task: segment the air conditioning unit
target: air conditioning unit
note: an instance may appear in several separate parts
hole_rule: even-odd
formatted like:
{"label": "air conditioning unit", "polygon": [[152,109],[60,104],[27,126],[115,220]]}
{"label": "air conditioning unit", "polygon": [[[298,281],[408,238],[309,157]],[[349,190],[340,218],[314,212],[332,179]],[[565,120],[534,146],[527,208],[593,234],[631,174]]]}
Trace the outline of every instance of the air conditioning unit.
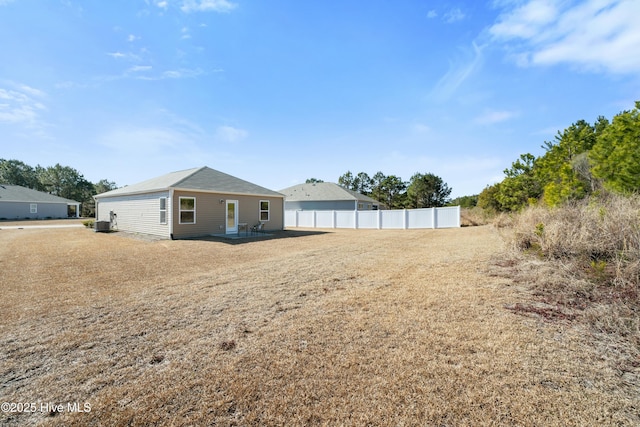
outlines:
{"label": "air conditioning unit", "polygon": [[98,232],[106,232],[110,231],[110,221],[96,221],[95,224],[95,231]]}

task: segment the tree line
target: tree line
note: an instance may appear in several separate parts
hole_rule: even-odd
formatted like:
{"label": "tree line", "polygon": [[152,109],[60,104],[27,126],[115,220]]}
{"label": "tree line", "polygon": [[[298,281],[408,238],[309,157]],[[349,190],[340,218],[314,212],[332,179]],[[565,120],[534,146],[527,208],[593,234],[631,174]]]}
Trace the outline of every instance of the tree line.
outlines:
{"label": "tree line", "polygon": [[[391,209],[414,208],[427,208],[443,206],[450,202],[449,196],[452,190],[440,177],[431,173],[415,173],[408,182],[395,175],[386,175],[379,171],[371,177],[366,172],[360,172],[354,175],[350,170],[338,177],[338,184],[344,188],[366,195],[382,203]],[[323,181],[311,177],[306,183]]]}
{"label": "tree line", "polygon": [[117,188],[116,183],[103,179],[94,184],[90,182],[76,169],[58,164],[46,167],[38,165],[33,167],[21,161],[0,159],[0,184],[17,185],[76,201],[82,203],[81,215],[87,217],[95,216],[95,202],[92,196]]}
{"label": "tree line", "polygon": [[504,170],[505,177],[501,182],[488,186],[478,195],[477,205],[485,209],[500,212],[517,211],[530,204],[541,202],[550,207],[556,206],[571,200],[581,199],[593,194],[609,191],[625,194],[640,192],[640,101],[637,101],[633,110],[624,111],[616,115],[611,122],[601,115],[592,125],[584,120],[577,121],[563,131],[557,134],[554,141],[545,141],[543,147],[546,153],[538,158],[529,153],[523,154],[508,168]]}

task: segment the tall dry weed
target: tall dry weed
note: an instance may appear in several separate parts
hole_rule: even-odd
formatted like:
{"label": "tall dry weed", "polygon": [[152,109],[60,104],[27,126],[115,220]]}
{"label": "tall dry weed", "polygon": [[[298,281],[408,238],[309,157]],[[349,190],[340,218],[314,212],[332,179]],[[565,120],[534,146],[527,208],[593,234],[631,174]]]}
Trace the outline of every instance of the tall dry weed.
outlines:
{"label": "tall dry weed", "polygon": [[[514,258],[521,260],[514,274],[518,281],[529,283],[540,301],[553,307],[560,314],[556,318],[582,319],[590,324],[594,333],[616,338],[624,352],[622,364],[637,371],[640,363],[640,197],[608,194],[572,203],[557,208],[530,207],[502,222],[507,224]],[[522,258],[522,253],[532,256]]]}
{"label": "tall dry weed", "polygon": [[461,219],[461,225],[462,227],[486,225],[492,222],[494,215],[486,210],[476,206],[471,208],[462,208],[460,213]]}
{"label": "tall dry weed", "polygon": [[[537,252],[540,256],[550,259],[578,259],[584,261],[593,261],[595,266],[612,263],[615,267],[616,278],[638,282],[637,272],[640,259],[640,196],[627,197],[612,195],[599,197],[571,203],[558,208],[530,207],[513,219],[513,233],[512,244],[516,249]],[[624,274],[623,270],[628,269],[630,274]]]}

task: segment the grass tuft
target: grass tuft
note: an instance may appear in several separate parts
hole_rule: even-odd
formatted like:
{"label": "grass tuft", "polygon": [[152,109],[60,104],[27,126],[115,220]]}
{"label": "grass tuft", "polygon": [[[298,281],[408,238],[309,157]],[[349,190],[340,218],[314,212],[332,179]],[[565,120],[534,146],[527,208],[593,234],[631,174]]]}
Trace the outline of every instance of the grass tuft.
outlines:
{"label": "grass tuft", "polygon": [[511,249],[510,260],[501,259],[496,265],[509,269],[517,282],[528,284],[536,301],[529,303],[521,303],[508,307],[511,311],[523,314],[534,314],[547,320],[578,321],[587,324],[594,335],[602,334],[602,339],[615,342],[617,349],[613,364],[634,372],[640,363],[640,240],[640,196],[624,197],[609,194],[551,209],[537,206],[529,208],[505,221],[502,217],[498,225],[510,231],[509,245]]}

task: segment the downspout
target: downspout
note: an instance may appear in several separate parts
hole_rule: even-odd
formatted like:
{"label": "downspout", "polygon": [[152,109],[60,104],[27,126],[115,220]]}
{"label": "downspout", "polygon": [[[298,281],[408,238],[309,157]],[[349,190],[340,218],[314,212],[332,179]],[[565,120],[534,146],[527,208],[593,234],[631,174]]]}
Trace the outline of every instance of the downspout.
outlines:
{"label": "downspout", "polygon": [[169,219],[168,217],[170,236],[171,240],[174,240],[174,220],[173,222],[174,212],[173,206],[174,200],[174,189],[170,187],[169,192],[169,199],[168,203],[169,209]]}

